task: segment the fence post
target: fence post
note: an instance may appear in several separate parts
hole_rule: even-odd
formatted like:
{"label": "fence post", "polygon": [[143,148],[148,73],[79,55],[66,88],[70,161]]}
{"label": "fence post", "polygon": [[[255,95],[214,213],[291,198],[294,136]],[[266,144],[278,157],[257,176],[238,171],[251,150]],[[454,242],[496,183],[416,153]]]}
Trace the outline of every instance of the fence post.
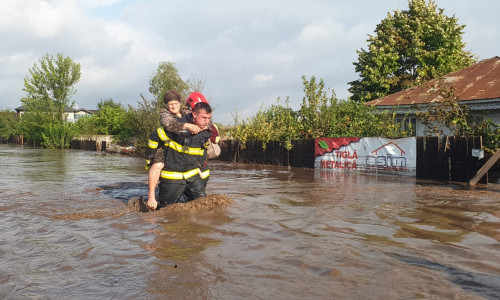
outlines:
{"label": "fence post", "polygon": [[470,187],[471,186],[475,186],[477,183],[488,171],[500,158],[500,148],[479,170],[472,178],[469,182]]}

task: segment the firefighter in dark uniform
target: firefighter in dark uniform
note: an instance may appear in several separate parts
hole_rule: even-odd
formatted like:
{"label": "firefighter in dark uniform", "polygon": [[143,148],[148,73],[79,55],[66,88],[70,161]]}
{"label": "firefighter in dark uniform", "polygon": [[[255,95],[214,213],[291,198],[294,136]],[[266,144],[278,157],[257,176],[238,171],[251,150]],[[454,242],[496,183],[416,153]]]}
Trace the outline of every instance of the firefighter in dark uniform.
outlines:
{"label": "firefighter in dark uniform", "polygon": [[[206,148],[211,135],[211,130],[205,130],[193,135],[186,131],[178,134],[167,132],[161,127],[150,135],[148,143],[148,148],[147,161],[151,161],[158,147],[163,146],[165,158],[165,165],[160,174],[159,195],[159,207],[183,201],[189,201],[206,196],[204,183],[202,179],[202,173],[200,168],[206,166],[207,156],[207,152]],[[201,128],[205,127],[209,124],[212,110],[208,103],[197,103],[193,109],[192,114],[192,122]]]}

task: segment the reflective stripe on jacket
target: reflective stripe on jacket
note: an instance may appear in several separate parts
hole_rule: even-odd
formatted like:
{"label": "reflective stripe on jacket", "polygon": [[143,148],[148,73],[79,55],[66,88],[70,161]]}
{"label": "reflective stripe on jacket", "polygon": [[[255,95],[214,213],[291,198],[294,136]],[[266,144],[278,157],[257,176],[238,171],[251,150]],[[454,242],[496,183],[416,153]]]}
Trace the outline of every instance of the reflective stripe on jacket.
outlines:
{"label": "reflective stripe on jacket", "polygon": [[193,155],[202,155],[205,148],[199,147],[190,147],[184,146],[178,143],[170,138],[162,127],[159,127],[155,132],[151,134],[148,140],[148,147],[151,149],[157,149],[159,145],[159,142],[163,142],[166,147],[170,147],[176,151],[185,153]]}
{"label": "reflective stripe on jacket", "polygon": [[206,149],[206,145],[210,137],[210,131],[203,131],[193,136],[188,132],[184,132],[180,134],[176,134],[171,132],[166,132],[163,128],[159,128],[150,135],[148,143],[148,153],[146,159],[152,161],[158,147],[163,146],[165,155],[164,166],[159,179],[168,180],[181,180],[189,178],[198,174],[202,175],[199,168],[203,166],[207,158]]}
{"label": "reflective stripe on jacket", "polygon": [[202,179],[204,179],[208,178],[210,174],[209,169],[204,170],[206,171],[201,171],[201,175],[200,173]]}
{"label": "reflective stripe on jacket", "polygon": [[176,180],[187,179],[196,175],[199,174],[199,170],[198,168],[185,172],[174,172],[170,171],[162,170],[160,175],[161,177],[162,178],[172,180]]}

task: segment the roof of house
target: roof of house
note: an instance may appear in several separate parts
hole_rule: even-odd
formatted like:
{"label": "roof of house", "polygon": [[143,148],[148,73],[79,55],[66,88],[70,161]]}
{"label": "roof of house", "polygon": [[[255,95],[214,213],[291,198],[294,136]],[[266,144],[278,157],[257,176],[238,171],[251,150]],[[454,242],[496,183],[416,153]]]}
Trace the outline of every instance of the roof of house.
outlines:
{"label": "roof of house", "polygon": [[85,112],[89,114],[94,114],[98,112],[98,110],[93,110],[81,108],[79,109],[75,109],[76,114],[78,112]]}
{"label": "roof of house", "polygon": [[366,105],[386,106],[419,104],[442,101],[443,98],[436,94],[434,86],[442,79],[444,85],[452,86],[459,101],[483,100],[500,98],[500,57],[496,56],[492,58],[483,60],[469,67],[445,75],[440,78],[434,79],[424,84],[377,99],[367,102]]}

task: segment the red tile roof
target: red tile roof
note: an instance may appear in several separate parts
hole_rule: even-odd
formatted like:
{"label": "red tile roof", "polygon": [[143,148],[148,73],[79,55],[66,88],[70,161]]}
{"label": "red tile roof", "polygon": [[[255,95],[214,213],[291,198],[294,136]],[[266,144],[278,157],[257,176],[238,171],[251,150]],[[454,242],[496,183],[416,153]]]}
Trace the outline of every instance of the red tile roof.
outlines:
{"label": "red tile roof", "polygon": [[[459,101],[479,100],[488,99],[496,99],[500,98],[500,57],[496,56],[495,57],[481,61],[471,66],[443,76],[444,83],[453,86]],[[415,87],[386,96],[372,101],[366,102],[366,105],[386,106],[401,105],[418,104],[441,101],[443,99],[432,92],[432,87],[439,82],[439,79],[434,79],[421,86]]]}

